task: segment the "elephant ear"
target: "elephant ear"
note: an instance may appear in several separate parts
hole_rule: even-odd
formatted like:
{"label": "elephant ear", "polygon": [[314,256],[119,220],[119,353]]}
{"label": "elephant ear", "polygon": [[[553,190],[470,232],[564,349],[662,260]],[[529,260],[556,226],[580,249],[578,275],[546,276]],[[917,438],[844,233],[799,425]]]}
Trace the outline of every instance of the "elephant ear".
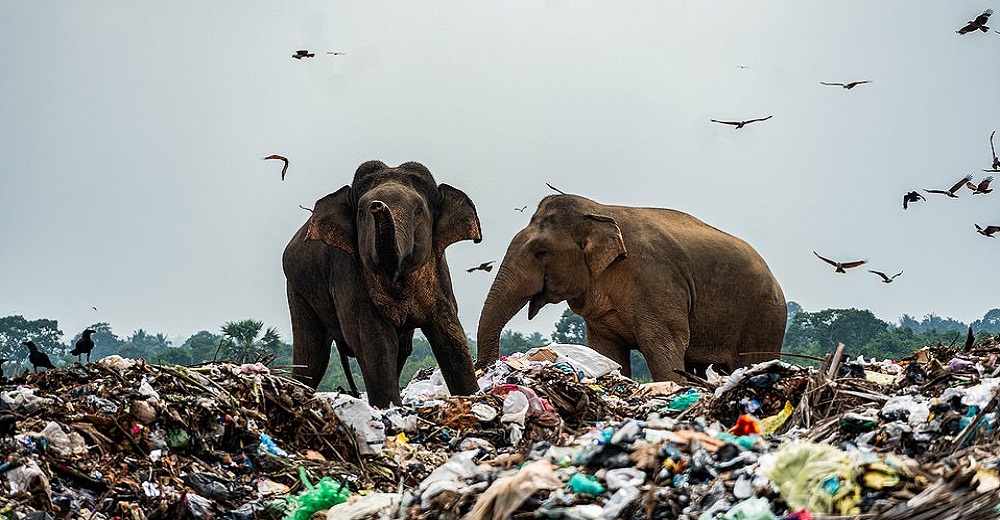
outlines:
{"label": "elephant ear", "polygon": [[474,204],[464,192],[447,184],[440,184],[438,188],[440,199],[438,205],[434,227],[434,246],[436,255],[440,257],[448,246],[456,242],[464,240],[473,240],[475,244],[481,242],[482,238],[480,223]]}
{"label": "elephant ear", "polygon": [[614,218],[600,215],[590,214],[585,217],[593,221],[593,225],[589,226],[589,230],[583,242],[583,251],[592,275],[597,276],[602,272],[613,262],[620,257],[628,256],[627,255],[621,231]]}
{"label": "elephant ear", "polygon": [[305,240],[321,240],[328,245],[345,251],[353,255],[356,250],[356,234],[354,220],[354,206],[351,186],[344,186],[339,190],[320,199],[315,204],[312,216],[309,220]]}

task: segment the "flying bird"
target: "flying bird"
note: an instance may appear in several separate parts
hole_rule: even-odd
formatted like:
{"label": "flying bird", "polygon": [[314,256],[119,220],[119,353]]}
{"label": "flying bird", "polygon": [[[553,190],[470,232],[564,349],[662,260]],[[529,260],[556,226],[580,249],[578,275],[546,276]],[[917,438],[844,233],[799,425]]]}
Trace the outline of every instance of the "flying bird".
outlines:
{"label": "flying bird", "polygon": [[300,60],[303,58],[311,58],[315,56],[315,54],[308,51],[309,50],[301,49],[295,52],[292,56],[294,58]]}
{"label": "flying bird", "polygon": [[263,158],[263,160],[270,160],[272,159],[277,160],[281,160],[284,164],[281,174],[281,179],[284,180],[289,164],[289,160],[285,157],[277,154],[273,154]]}
{"label": "flying bird", "polygon": [[94,311],[98,311],[97,310],[96,306],[92,306],[92,308]]}
{"label": "flying bird", "polygon": [[813,251],[816,256],[825,262],[835,267],[835,272],[837,273],[846,274],[845,269],[857,267],[867,263],[867,260],[863,260],[850,262],[840,262],[829,259],[821,256],[817,253]]}
{"label": "flying bird", "polygon": [[517,211],[518,211],[522,212],[526,210],[527,206],[528,205],[526,205],[519,208],[513,208]]}
{"label": "flying bird", "polygon": [[966,186],[973,191],[973,194],[985,194],[989,193],[994,190],[988,187],[990,183],[993,179],[993,176],[987,176],[977,185],[970,182],[966,182]]}
{"label": "flying bird", "polygon": [[883,283],[890,283],[897,277],[904,273],[901,271],[891,277],[888,276],[884,273],[879,271],[873,270],[869,270],[868,272],[876,274],[882,278]]}
{"label": "flying bird", "polygon": [[1000,226],[990,225],[985,228],[980,227],[978,224],[975,224],[978,233],[991,238],[997,238],[993,236],[993,235],[1000,231]]}
{"label": "flying bird", "polygon": [[862,84],[871,83],[871,80],[866,80],[862,81],[856,81],[847,83],[833,82],[819,82],[823,85],[834,86],[840,86],[848,90],[852,89],[856,86]]}
{"label": "flying bird", "polygon": [[52,363],[47,354],[39,350],[32,340],[27,340],[21,344],[28,347],[29,351],[29,355],[28,357],[29,361],[33,366],[35,373],[37,373],[39,367],[50,369],[54,369],[55,367]]}
{"label": "flying bird", "polygon": [[477,270],[480,270],[488,272],[492,271],[494,261],[490,261],[482,263],[478,266],[466,269],[467,272],[471,273]]}
{"label": "flying bird", "polygon": [[762,118],[753,119],[740,121],[724,121],[712,119],[710,120],[713,122],[730,125],[732,125],[737,129],[743,128],[747,124],[755,122],[764,121],[769,119],[773,117],[773,115],[769,115],[769,116]]}
{"label": "flying bird", "polygon": [[911,191],[903,195],[903,209],[906,210],[908,206],[908,203],[915,203],[921,200],[926,200],[923,196],[916,191]]}
{"label": "flying bird", "polygon": [[329,51],[325,53],[329,55],[345,55],[345,53],[343,52],[333,52]]}
{"label": "flying bird", "polygon": [[82,336],[76,343],[74,348],[70,352],[71,355],[76,355],[79,361],[82,354],[86,354],[88,364],[90,361],[90,354],[95,345],[95,344],[90,335],[96,332],[95,330],[88,328],[82,332]]}
{"label": "flying bird", "polygon": [[965,184],[972,181],[973,176],[970,174],[964,177],[949,189],[947,190],[924,189],[925,192],[932,193],[944,194],[952,198],[958,198],[958,196],[954,194],[963,187],[967,185]]}
{"label": "flying bird", "polygon": [[1000,171],[1000,160],[997,156],[994,145],[994,141],[993,141],[996,130],[994,130],[991,134],[990,138],[990,142],[992,155],[992,171]]}
{"label": "flying bird", "polygon": [[967,33],[979,30],[983,32],[988,32],[989,28],[985,25],[988,21],[989,18],[993,13],[992,9],[987,9],[975,19],[967,22],[967,25],[955,32],[963,35]]}

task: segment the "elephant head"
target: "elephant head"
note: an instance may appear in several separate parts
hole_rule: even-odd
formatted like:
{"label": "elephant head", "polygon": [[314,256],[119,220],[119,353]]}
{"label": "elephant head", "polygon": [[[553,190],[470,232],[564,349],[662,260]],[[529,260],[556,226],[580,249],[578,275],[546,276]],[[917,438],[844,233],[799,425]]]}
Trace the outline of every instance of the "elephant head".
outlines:
{"label": "elephant head", "polygon": [[369,161],[358,167],[352,183],[318,201],[308,224],[307,240],[318,240],[356,256],[364,271],[382,278],[391,286],[397,284],[408,272],[441,256],[447,246],[457,241],[470,239],[477,243],[481,241],[480,223],[474,205],[464,192],[446,184],[436,185],[431,173],[420,163],[408,162],[392,169],[379,161]]}
{"label": "elephant head", "polygon": [[572,301],[585,295],[593,281],[616,260],[627,255],[621,231],[613,218],[601,214],[601,208],[587,199],[571,195],[553,195],[542,200],[527,226],[514,236],[505,254],[483,307],[477,335],[478,349],[477,368],[483,368],[498,358],[500,331],[519,310],[528,304],[528,318],[532,319],[545,304]]}

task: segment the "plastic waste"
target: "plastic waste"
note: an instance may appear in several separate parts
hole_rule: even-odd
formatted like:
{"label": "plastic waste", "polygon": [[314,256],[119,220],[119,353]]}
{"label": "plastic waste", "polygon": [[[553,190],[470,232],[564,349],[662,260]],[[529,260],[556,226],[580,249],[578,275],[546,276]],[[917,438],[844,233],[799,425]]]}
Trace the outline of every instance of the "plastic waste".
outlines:
{"label": "plastic waste", "polygon": [[588,494],[594,496],[598,496],[605,492],[605,487],[599,483],[596,477],[578,472],[571,477],[568,484],[573,492],[576,493]]}
{"label": "plastic waste", "polygon": [[531,358],[541,351],[547,351],[555,354],[554,363],[567,363],[583,373],[588,378],[598,378],[621,368],[619,364],[584,345],[555,343],[540,347],[532,348],[526,352],[526,357]]}
{"label": "plastic waste", "polygon": [[40,490],[46,494],[49,499],[51,499],[51,487],[47,476],[33,459],[26,459],[19,465],[8,470],[6,474],[11,495],[16,495],[22,493],[36,493]]}
{"label": "plastic waste", "polygon": [[69,436],[65,433],[57,422],[53,421],[49,421],[39,435],[47,441],[49,450],[50,450],[63,457],[71,456],[73,453]]}
{"label": "plastic waste", "polygon": [[786,401],[781,411],[771,416],[766,417],[761,420],[762,433],[765,435],[771,435],[781,428],[791,416],[794,411],[794,406],[788,401]]}
{"label": "plastic waste", "polygon": [[184,476],[184,483],[194,490],[196,494],[211,500],[229,499],[233,494],[233,490],[230,487],[230,481],[210,473],[190,473]]}
{"label": "plastic waste", "polygon": [[259,437],[260,437],[259,451],[264,451],[282,457],[289,457],[288,453],[283,449],[277,446],[273,439],[267,434],[262,432]]}
{"label": "plastic waste", "polygon": [[612,491],[616,491],[622,488],[629,487],[637,487],[644,483],[646,479],[646,473],[639,469],[632,467],[618,468],[608,470],[604,478],[608,490]]}
{"label": "plastic waste", "polygon": [[738,417],[737,422],[731,430],[733,434],[738,436],[751,435],[758,435],[762,433],[762,427],[759,419],[750,415],[745,414]]}
{"label": "plastic waste", "polygon": [[562,487],[562,482],[555,475],[554,468],[549,460],[542,459],[524,465],[519,471],[512,475],[499,478],[491,484],[489,488],[478,497],[466,520],[506,520],[530,496],[541,490],[554,490]]}
{"label": "plastic waste", "polygon": [[382,414],[371,407],[367,402],[349,395],[341,394],[317,393],[316,396],[328,400],[341,423],[353,434],[359,447],[359,452],[363,455],[370,455],[381,451],[385,441],[385,426],[381,420]]}
{"label": "plastic waste", "polygon": [[523,426],[529,405],[527,396],[521,391],[516,390],[508,393],[503,402],[503,414],[501,418],[501,423],[515,423]]}
{"label": "plastic waste", "polygon": [[691,389],[670,401],[667,407],[672,410],[676,410],[681,411],[686,410],[702,397],[702,393]]}
{"label": "plastic waste", "polygon": [[328,476],[324,476],[315,486],[309,481],[305,468],[300,466],[298,470],[300,479],[306,489],[296,495],[287,497],[288,504],[292,510],[285,518],[289,520],[310,520],[312,515],[316,512],[347,501],[350,496],[350,492],[345,486]]}
{"label": "plastic waste", "polygon": [[861,489],[856,483],[857,471],[855,454],[842,451],[830,445],[805,442],[794,442],[781,445],[777,450],[762,457],[760,462],[761,470],[779,489],[782,497],[793,509],[804,509],[823,515],[836,514],[845,515],[858,514]]}
{"label": "plastic waste", "polygon": [[608,499],[603,508],[601,516],[602,520],[616,520],[620,518],[623,510],[638,499],[640,493],[638,487],[623,487],[619,489]]}
{"label": "plastic waste", "polygon": [[930,410],[928,401],[923,396],[903,395],[890,397],[885,403],[879,413],[879,416],[884,418],[888,421],[897,420],[904,420],[911,426],[918,426],[927,421],[930,415]]}
{"label": "plastic waste", "polygon": [[374,492],[363,496],[353,495],[345,502],[330,507],[326,516],[327,520],[367,520],[377,514],[381,513],[392,519],[392,514],[400,502],[400,495],[395,493],[388,493]]}
{"label": "plastic waste", "polygon": [[199,519],[207,519],[212,518],[213,514],[211,501],[194,493],[186,493],[184,496],[184,501],[189,511],[194,518]]}
{"label": "plastic waste", "polygon": [[0,401],[2,401],[14,412],[28,415],[32,415],[43,409],[48,408],[54,401],[50,398],[36,396],[35,389],[19,386],[11,391],[0,392]]}
{"label": "plastic waste", "polygon": [[432,372],[429,379],[415,380],[411,380],[401,393],[401,397],[403,404],[409,405],[418,404],[430,399],[451,395],[439,367]]}
{"label": "plastic waste", "polygon": [[459,452],[453,455],[443,464],[435,469],[420,483],[419,488],[422,491],[426,490],[431,483],[442,480],[453,481],[463,480],[471,477],[475,474],[476,466],[474,459],[481,451],[477,449]]}
{"label": "plastic waste", "polygon": [[762,497],[755,497],[747,499],[732,506],[730,509],[720,516],[720,520],[776,520],[776,516],[770,509],[770,504],[768,500]]}

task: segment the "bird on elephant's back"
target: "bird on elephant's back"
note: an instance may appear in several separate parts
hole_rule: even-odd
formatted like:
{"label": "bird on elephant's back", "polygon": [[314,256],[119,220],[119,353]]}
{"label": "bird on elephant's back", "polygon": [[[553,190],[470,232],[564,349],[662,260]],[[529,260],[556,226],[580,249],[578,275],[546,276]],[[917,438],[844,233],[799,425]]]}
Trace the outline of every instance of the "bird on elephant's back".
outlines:
{"label": "bird on elephant's back", "polygon": [[528,225],[512,238],[479,317],[477,367],[486,367],[498,357],[500,331],[526,303],[530,320],[544,305],[564,301],[585,320],[588,346],[622,365],[623,374],[630,375],[629,352],[637,349],[644,355],[654,380],[681,380],[676,371],[714,364],[728,369],[779,357],[786,318],[786,301],[777,281],[760,255],[748,243],[677,210],[606,205],[575,195],[560,194],[543,198]]}
{"label": "bird on elephant's back", "polygon": [[478,389],[464,332],[460,323],[444,249],[461,240],[481,241],[480,222],[473,202],[464,192],[446,184],[437,184],[427,167],[411,161],[392,168],[379,161],[369,161],[358,167],[351,183],[317,201],[309,219],[294,235],[282,255],[292,325],[294,377],[315,388],[326,373],[332,343],[336,343],[342,366],[353,392],[357,393],[347,358],[357,357],[370,402],[378,407],[400,402],[399,378],[404,362],[412,351],[412,336],[419,327],[430,343],[451,392],[466,395]]}

